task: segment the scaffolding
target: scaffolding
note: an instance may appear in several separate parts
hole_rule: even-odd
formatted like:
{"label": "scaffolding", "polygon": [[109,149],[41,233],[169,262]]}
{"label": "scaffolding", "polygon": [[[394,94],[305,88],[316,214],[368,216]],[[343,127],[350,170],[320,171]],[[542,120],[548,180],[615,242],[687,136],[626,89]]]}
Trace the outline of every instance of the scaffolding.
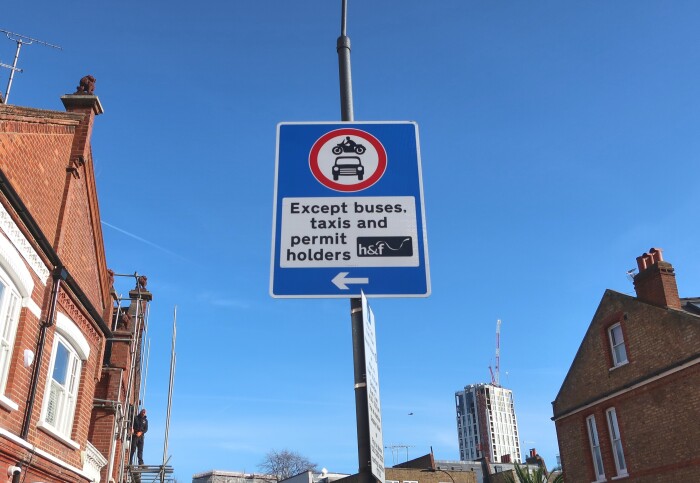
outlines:
{"label": "scaffolding", "polygon": [[[146,394],[146,385],[150,352],[150,340],[148,333],[149,303],[152,297],[146,289],[146,278],[137,273],[129,274],[121,274],[113,273],[114,277],[124,277],[133,278],[136,283],[135,289],[129,291],[129,296],[125,297],[113,291],[112,295],[115,303],[111,330],[115,333],[123,333],[122,329],[127,328],[129,333],[127,337],[115,335],[108,343],[119,342],[128,343],[129,363],[127,368],[104,366],[105,371],[119,371],[119,386],[115,400],[95,400],[95,405],[109,408],[114,411],[113,429],[108,458],[107,481],[115,481],[119,483],[173,482],[173,467],[168,465],[170,459],[167,455],[170,417],[175,365],[175,319],[173,323],[170,374],[170,384],[167,407],[167,416],[163,460],[161,465],[132,465],[131,458],[132,429],[135,416],[144,405]],[[128,300],[129,306],[125,308],[121,305]],[[124,370],[128,371],[124,380]],[[123,381],[127,381],[124,388]]]}

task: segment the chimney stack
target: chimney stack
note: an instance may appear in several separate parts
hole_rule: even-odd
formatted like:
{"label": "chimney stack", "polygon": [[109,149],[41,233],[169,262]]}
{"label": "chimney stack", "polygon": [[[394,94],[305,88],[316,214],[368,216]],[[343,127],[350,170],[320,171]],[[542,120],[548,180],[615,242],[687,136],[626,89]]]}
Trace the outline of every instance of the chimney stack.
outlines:
{"label": "chimney stack", "polygon": [[663,260],[662,250],[658,248],[651,248],[649,252],[637,257],[637,261],[639,272],[634,278],[634,285],[638,300],[659,306],[680,309],[681,305],[676,282],[673,265]]}
{"label": "chimney stack", "polygon": [[85,76],[80,82],[76,93],[62,96],[61,99],[67,112],[84,114],[84,119],[76,129],[71,155],[71,162],[77,160],[80,164],[84,164],[89,158],[90,142],[94,120],[95,116],[104,113],[103,109],[98,97],[94,93],[95,78],[91,76]]}

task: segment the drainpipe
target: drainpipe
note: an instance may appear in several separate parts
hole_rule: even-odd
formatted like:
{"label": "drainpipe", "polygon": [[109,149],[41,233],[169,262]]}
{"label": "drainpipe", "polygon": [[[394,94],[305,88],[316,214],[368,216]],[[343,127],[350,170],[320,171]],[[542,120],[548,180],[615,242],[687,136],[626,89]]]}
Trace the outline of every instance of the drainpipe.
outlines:
{"label": "drainpipe", "polygon": [[116,443],[118,439],[119,427],[119,420],[122,416],[124,409],[120,400],[121,395],[123,372],[125,371],[121,368],[112,368],[115,370],[119,370],[119,384],[116,403],[114,406],[114,419],[108,458],[108,469],[106,475],[108,483],[114,481],[112,474],[114,470],[114,466],[116,451]]}
{"label": "drainpipe", "polygon": [[[37,342],[36,353],[30,385],[30,390],[26,404],[24,417],[20,437],[25,440],[27,439],[34,407],[36,395],[42,363],[43,353],[48,328],[53,326],[56,312],[56,309],[61,280],[65,280],[69,274],[64,267],[57,267],[52,274],[53,279],[51,297],[47,317],[41,324],[39,338]],[[18,473],[13,476],[13,483],[19,483],[20,479],[20,474]]]}

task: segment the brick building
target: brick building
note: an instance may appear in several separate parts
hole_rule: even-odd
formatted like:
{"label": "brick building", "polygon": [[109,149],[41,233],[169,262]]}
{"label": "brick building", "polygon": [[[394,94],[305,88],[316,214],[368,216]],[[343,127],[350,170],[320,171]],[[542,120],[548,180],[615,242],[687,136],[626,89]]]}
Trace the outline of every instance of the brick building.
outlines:
{"label": "brick building", "polygon": [[211,470],[205,472],[194,474],[192,477],[192,483],[277,483],[277,479],[272,475],[239,472],[219,470]]}
{"label": "brick building", "polygon": [[569,483],[613,481],[655,482],[700,481],[700,333],[700,298],[679,298],[673,266],[664,260],[660,249],[652,249],[637,259],[639,271],[634,278],[636,297],[606,290],[553,405],[553,410],[565,480]]}
{"label": "brick building", "polygon": [[[112,321],[115,301],[111,275],[107,268],[93,167],[91,136],[95,117],[103,112],[99,99],[89,91],[61,97],[67,113],[0,104],[0,475],[15,471],[10,481],[78,482],[105,481],[114,433],[112,428],[104,435],[99,423],[103,416],[94,410],[96,391],[101,390],[103,400],[119,400],[120,390],[116,378],[105,377],[109,367],[122,365],[128,357],[113,339]],[[139,382],[134,379],[131,383],[131,402],[121,397],[121,406],[127,407],[138,398]],[[132,321],[131,336],[133,346],[140,334]],[[120,374],[123,386],[130,382],[126,376]],[[147,303],[141,296],[144,286],[135,303]]]}

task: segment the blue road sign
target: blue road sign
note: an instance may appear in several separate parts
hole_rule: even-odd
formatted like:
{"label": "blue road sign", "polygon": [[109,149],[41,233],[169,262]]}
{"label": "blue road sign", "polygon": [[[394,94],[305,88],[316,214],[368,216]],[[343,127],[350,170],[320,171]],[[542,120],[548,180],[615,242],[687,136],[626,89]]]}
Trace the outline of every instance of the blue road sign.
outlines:
{"label": "blue road sign", "polygon": [[424,297],[430,295],[430,286],[418,132],[417,124],[410,122],[339,122],[335,123],[279,123],[277,134],[277,142],[270,294],[274,297],[298,298],[359,297],[361,292],[374,297]]}

